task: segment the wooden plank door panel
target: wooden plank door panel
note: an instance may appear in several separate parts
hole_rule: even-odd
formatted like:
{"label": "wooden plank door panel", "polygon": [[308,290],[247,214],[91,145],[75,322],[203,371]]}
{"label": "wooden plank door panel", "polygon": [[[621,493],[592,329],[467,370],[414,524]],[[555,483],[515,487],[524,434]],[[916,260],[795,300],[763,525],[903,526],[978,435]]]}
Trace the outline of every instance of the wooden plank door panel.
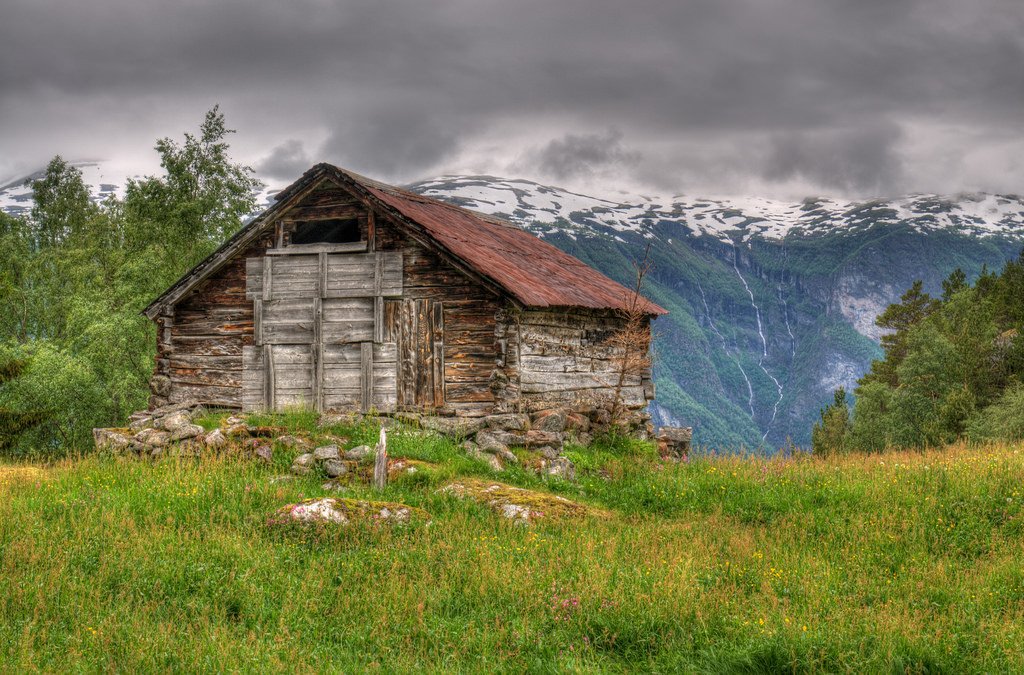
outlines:
{"label": "wooden plank door panel", "polygon": [[443,306],[441,302],[424,299],[403,299],[400,307],[397,353],[398,362],[397,405],[404,409],[439,408],[444,407]]}

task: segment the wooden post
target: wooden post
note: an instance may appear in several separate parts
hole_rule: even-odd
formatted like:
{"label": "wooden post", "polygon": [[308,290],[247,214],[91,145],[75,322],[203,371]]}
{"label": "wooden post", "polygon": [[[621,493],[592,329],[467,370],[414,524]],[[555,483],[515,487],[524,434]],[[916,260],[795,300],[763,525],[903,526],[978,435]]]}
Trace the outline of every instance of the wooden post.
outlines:
{"label": "wooden post", "polygon": [[386,436],[386,428],[382,427],[380,431],[379,441],[376,446],[374,472],[374,488],[380,490],[386,487],[388,478],[387,461]]}

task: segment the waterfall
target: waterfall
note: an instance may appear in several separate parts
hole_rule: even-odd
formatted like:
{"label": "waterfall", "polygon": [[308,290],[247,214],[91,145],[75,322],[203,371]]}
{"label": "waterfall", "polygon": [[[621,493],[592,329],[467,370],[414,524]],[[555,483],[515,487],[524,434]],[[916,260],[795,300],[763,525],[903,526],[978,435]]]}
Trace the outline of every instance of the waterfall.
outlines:
{"label": "waterfall", "polygon": [[699,282],[696,282],[700,291],[706,314],[709,324],[713,331],[721,341],[723,350],[735,364],[741,373],[747,385],[749,394],[748,403],[752,420],[754,417],[754,395],[751,382],[740,362],[736,356],[730,352],[727,342],[713,321],[703,288]]}
{"label": "waterfall", "polygon": [[758,332],[762,345],[762,354],[758,362],[758,366],[775,385],[778,392],[778,397],[774,403],[772,415],[762,437],[762,441],[765,440],[777,416],[779,406],[783,397],[783,386],[767,369],[764,365],[764,360],[768,357],[767,342],[763,330],[763,326],[760,311],[753,294],[747,282],[738,268],[738,253],[735,243],[730,240],[730,244],[733,249],[733,266],[736,273],[750,297],[750,301],[755,313]]}
{"label": "waterfall", "polygon": [[783,309],[784,316],[787,332],[791,341],[791,363],[795,361],[796,351],[796,339],[794,334],[793,334],[788,316],[788,304],[783,295],[781,285],[777,289],[779,299]]}

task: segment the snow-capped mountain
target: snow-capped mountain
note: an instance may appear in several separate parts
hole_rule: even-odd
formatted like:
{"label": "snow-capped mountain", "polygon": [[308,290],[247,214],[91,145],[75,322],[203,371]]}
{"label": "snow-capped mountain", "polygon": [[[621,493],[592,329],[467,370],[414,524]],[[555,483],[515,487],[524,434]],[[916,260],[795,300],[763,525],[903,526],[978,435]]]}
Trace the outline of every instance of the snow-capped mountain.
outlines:
{"label": "snow-capped mountain", "polygon": [[[636,262],[649,246],[653,266],[644,291],[672,313],[656,321],[655,362],[658,396],[652,409],[658,422],[694,426],[696,442],[716,447],[805,444],[820,407],[830,401],[834,387],[851,387],[880,354],[875,317],[918,278],[935,294],[944,278],[958,266],[973,277],[986,265],[994,269],[1018,254],[1024,241],[1024,198],[1007,195],[974,194],[954,196],[914,195],[896,199],[849,202],[818,198],[792,203],[756,198],[704,198],[639,195],[589,196],[532,182],[484,176],[444,176],[410,185],[412,190],[486,213],[503,216],[630,286]],[[76,163],[99,199],[122,193],[127,178],[99,162]],[[0,185],[0,208],[12,214],[28,213],[32,191],[23,184],[35,174]],[[276,189],[266,189],[258,201],[266,204]]]}
{"label": "snow-capped mountain", "polygon": [[812,197],[797,204],[756,197],[701,198],[624,195],[612,199],[592,197],[523,180],[509,180],[486,176],[444,176],[414,184],[413,189],[426,195],[454,201],[470,209],[503,216],[542,232],[541,224],[559,228],[571,222],[573,230],[597,232],[617,231],[646,232],[654,221],[669,220],[680,223],[685,233],[691,236],[707,235],[724,242],[745,242],[752,238],[779,240],[792,236],[811,236],[835,232],[850,232],[877,225],[908,225],[920,232],[947,230],[977,236],[1005,236],[1024,237],[1024,198],[1009,195],[967,194],[950,197],[931,195],[912,195],[896,199],[848,202]]}

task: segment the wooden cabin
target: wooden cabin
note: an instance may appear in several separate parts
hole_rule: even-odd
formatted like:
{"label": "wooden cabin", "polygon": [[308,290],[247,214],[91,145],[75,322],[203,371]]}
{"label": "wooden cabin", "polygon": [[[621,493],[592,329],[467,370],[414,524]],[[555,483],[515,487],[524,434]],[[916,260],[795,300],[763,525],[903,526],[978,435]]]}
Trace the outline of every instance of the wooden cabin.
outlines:
{"label": "wooden cabin", "polygon": [[[188,400],[250,411],[305,405],[324,412],[409,411],[471,416],[530,411],[609,399],[618,383],[616,354],[609,338],[624,324],[623,312],[636,298],[632,292],[564,252],[512,224],[369,179],[328,164],[318,164],[278,195],[275,202],[148,306],[144,313],[157,324],[158,345],[151,407]],[[620,398],[634,409],[642,409],[654,394],[649,370],[625,379]],[[647,323],[665,310],[640,297]]]}

